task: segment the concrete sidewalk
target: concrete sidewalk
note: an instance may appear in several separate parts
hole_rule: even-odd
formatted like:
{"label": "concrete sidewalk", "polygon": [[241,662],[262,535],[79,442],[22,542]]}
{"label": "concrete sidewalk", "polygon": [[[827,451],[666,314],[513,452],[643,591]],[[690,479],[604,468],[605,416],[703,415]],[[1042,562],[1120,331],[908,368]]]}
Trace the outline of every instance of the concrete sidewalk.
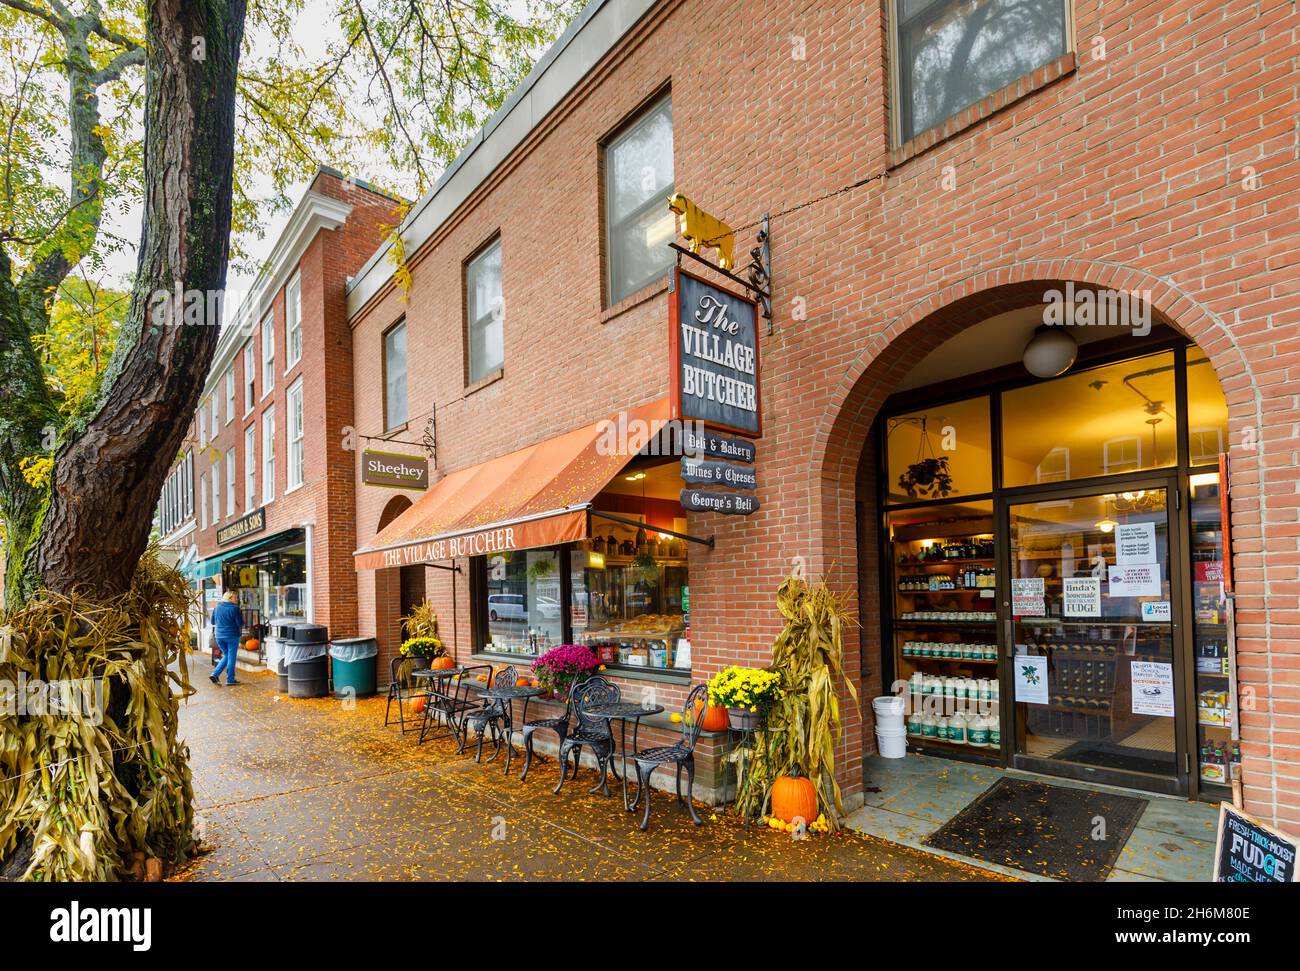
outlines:
{"label": "concrete sidewalk", "polygon": [[550,792],[559,776],[555,759],[535,760],[527,783],[518,782],[519,761],[507,778],[501,764],[476,764],[447,740],[415,745],[415,735],[383,727],[383,698],[364,699],[350,707],[332,699],[292,700],[278,693],[273,675],[242,674],[244,685],[213,687],[206,659],[192,655],[197,695],[181,706],[182,737],[190,744],[197,806],[206,823],[206,842],[214,847],[175,878],[210,881],[389,880],[526,880],[741,881],[766,880],[921,881],[1002,880],[1004,876],[887,841],[848,833],[795,842],[786,835],[757,827],[746,835],[737,819],[701,807],[704,825],[696,829],[672,797],[656,791],[648,833],[638,831],[639,816],[624,812],[616,784],[611,799],[587,792],[595,777],[587,768],[556,797]]}

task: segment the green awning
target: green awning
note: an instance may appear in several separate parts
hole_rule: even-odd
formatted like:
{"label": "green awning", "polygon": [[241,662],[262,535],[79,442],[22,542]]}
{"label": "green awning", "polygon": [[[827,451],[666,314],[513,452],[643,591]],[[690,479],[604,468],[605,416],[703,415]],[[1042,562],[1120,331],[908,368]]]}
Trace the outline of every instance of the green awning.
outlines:
{"label": "green awning", "polygon": [[193,564],[188,572],[191,579],[201,581],[218,575],[224,562],[232,558],[249,552],[282,539],[282,535],[268,537],[206,559]]}

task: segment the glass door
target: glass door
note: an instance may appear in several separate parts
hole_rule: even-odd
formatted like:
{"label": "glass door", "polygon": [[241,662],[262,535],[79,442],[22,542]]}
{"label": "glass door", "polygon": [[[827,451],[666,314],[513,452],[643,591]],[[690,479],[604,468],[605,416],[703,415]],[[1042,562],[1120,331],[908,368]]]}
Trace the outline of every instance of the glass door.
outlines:
{"label": "glass door", "polygon": [[1170,481],[1161,479],[1123,486],[1110,493],[1055,491],[1006,502],[1008,584],[1004,594],[1004,691],[1012,717],[1009,757],[1016,767],[1079,779],[1180,794],[1188,790],[1182,737],[1186,717],[1180,678],[1184,676],[1178,650],[1176,589],[1169,564],[1178,563],[1176,531],[1171,528]]}

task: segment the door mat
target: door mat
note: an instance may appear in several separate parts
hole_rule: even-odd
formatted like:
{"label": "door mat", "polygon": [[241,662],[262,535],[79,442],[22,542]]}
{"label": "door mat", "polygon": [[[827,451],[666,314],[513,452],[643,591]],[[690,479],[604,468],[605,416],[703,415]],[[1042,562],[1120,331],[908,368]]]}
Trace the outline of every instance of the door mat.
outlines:
{"label": "door mat", "polygon": [[1170,751],[1136,748],[1110,742],[1078,742],[1052,757],[1059,760],[1123,771],[1173,776],[1175,768],[1175,755]]}
{"label": "door mat", "polygon": [[1146,807],[1148,800],[1106,792],[1057,786],[1014,778],[1001,778],[925,841],[928,846],[1060,880],[1092,882],[1105,880]]}

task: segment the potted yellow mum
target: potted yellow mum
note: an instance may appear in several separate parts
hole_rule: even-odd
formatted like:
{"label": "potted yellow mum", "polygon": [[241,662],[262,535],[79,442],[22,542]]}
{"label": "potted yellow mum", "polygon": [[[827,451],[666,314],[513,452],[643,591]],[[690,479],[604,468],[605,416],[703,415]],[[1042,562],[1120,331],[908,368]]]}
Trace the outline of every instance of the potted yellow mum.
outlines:
{"label": "potted yellow mum", "polygon": [[731,666],[718,673],[709,683],[709,697],[712,704],[727,707],[731,728],[738,730],[754,730],[761,725],[768,711],[782,699],[783,694],[778,673],[762,669]]}

